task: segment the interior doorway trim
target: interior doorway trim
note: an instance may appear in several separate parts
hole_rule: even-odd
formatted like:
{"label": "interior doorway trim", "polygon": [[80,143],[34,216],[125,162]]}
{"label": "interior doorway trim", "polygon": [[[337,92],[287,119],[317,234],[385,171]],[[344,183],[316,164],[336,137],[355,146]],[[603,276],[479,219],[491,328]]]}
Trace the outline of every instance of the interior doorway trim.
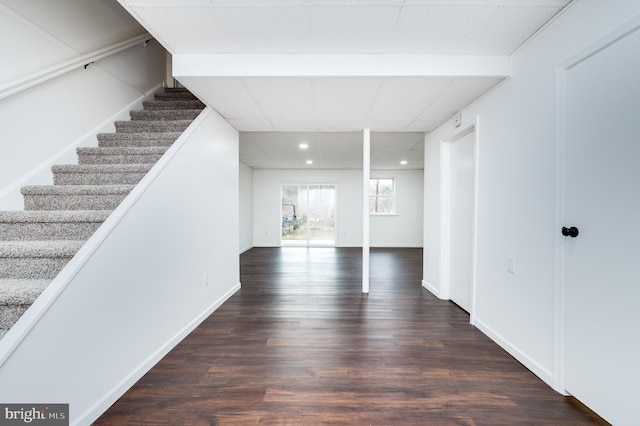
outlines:
{"label": "interior doorway trim", "polygon": [[480,149],[479,143],[480,125],[480,120],[478,116],[470,124],[453,134],[450,138],[440,141],[440,186],[440,275],[439,298],[450,301],[451,289],[451,260],[450,256],[451,220],[451,144],[459,140],[470,133],[474,133],[473,176],[472,238],[471,268],[472,272],[470,317],[470,323],[475,325],[476,297],[476,274],[477,244],[476,231],[477,227],[478,183],[478,161]]}

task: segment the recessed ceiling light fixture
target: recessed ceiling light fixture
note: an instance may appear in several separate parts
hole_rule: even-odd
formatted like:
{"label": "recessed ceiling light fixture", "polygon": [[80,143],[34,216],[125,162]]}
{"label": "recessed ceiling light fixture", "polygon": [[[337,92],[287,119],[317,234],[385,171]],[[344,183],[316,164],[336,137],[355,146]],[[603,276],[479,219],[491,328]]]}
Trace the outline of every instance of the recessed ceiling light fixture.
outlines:
{"label": "recessed ceiling light fixture", "polygon": [[306,149],[308,148],[308,144],[306,143],[300,143],[299,146],[300,149]]}
{"label": "recessed ceiling light fixture", "polygon": [[313,160],[306,160],[306,164],[311,165],[309,164],[313,164]]}
{"label": "recessed ceiling light fixture", "polygon": [[400,162],[401,165],[406,165],[408,163],[407,160],[403,160],[401,161]]}

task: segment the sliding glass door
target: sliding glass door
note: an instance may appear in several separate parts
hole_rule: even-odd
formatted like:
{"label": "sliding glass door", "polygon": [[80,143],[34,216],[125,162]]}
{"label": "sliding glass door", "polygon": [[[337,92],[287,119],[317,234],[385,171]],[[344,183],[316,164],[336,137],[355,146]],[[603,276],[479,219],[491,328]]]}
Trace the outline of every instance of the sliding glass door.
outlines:
{"label": "sliding glass door", "polygon": [[281,236],[282,245],[335,245],[335,212],[336,184],[288,184],[281,186],[281,225],[282,229]]}

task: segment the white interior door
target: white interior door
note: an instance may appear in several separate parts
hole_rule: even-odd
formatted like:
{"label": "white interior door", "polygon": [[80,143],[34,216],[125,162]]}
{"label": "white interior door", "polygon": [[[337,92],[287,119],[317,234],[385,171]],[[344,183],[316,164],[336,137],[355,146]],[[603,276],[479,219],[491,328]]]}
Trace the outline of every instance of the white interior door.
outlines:
{"label": "white interior door", "polygon": [[451,143],[450,154],[451,163],[450,174],[450,299],[468,312],[471,312],[473,270],[473,225],[474,203],[474,133],[472,132]]}
{"label": "white interior door", "polygon": [[637,405],[640,399],[640,242],[640,139],[638,128],[640,121],[640,31],[618,41],[567,70],[567,94],[566,209],[565,226],[578,228],[578,236],[565,236],[565,389],[614,425],[638,424]]}

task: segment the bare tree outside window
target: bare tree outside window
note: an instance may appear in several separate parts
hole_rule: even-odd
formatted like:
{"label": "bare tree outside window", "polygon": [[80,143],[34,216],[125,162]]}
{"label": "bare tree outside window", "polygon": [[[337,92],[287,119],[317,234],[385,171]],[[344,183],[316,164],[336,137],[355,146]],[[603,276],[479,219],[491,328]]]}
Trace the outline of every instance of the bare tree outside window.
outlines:
{"label": "bare tree outside window", "polygon": [[395,214],[395,196],[394,179],[386,178],[387,179],[376,178],[374,179],[370,179],[369,198],[369,208],[370,214]]}

